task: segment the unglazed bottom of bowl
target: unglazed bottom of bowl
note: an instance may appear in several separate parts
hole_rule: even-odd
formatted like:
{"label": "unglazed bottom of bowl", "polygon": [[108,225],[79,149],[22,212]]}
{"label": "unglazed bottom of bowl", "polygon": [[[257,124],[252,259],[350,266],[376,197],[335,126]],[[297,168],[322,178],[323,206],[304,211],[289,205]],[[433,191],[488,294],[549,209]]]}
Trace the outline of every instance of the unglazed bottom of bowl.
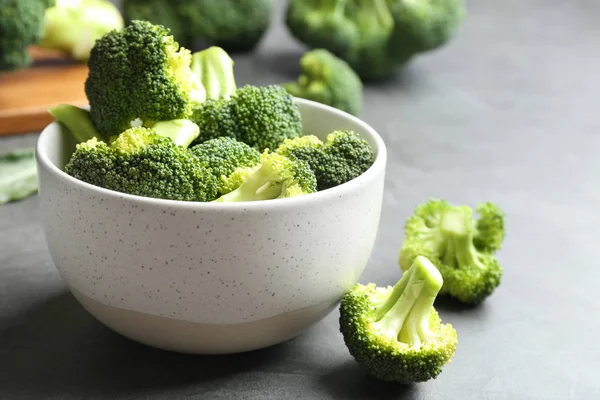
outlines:
{"label": "unglazed bottom of bowl", "polygon": [[220,325],[189,322],[108,306],[90,298],[72,287],[71,292],[87,311],[109,328],[130,339],[149,346],[169,351],[192,354],[227,354],[245,352],[267,347],[281,343],[296,337],[329,314],[338,303],[321,304],[246,323]]}

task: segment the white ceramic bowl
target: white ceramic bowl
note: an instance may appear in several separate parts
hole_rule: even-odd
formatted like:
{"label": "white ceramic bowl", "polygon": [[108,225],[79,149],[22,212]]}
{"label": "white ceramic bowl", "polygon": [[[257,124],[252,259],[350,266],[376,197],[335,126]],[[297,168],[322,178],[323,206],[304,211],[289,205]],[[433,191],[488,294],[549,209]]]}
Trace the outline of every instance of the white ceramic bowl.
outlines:
{"label": "white ceramic bowl", "polygon": [[374,147],[376,158],[373,166],[361,176],[335,188],[297,198],[241,203],[197,203],[144,198],[99,188],[77,180],[62,171],[74,147],[73,142],[56,122],[46,127],[38,139],[36,154],[40,180],[40,197],[48,246],[57,269],[78,301],[101,322],[120,334],[147,345],[178,352],[211,354],[241,352],[269,346],[293,338],[326,316],[338,303],[342,295],[357,282],[371,254],[380,220],[387,150],[380,136],[364,122],[338,110],[314,102],[298,99],[305,131],[321,137],[336,129],[353,129]]}

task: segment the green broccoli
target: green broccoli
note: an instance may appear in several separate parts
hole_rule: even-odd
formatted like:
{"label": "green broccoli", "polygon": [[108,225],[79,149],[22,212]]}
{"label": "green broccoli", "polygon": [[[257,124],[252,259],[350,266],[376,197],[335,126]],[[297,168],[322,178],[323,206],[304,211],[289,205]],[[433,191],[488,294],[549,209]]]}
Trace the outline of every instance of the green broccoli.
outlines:
{"label": "green broccoli", "polygon": [[399,263],[402,270],[408,269],[419,255],[429,258],[442,274],[445,282],[439,294],[446,294],[464,303],[476,305],[484,301],[500,285],[503,270],[494,253],[499,250],[505,235],[504,214],[499,207],[491,203],[481,204],[476,210],[482,215],[478,222],[474,220],[472,208],[465,206],[454,206],[442,199],[432,199],[418,206],[412,216],[405,222],[405,240],[400,250]]}
{"label": "green broccoli", "polygon": [[221,194],[225,194],[232,190],[231,187],[233,181],[229,177],[236,171],[236,175],[232,178],[235,181],[239,177],[246,178],[250,171],[254,171],[261,165],[261,157],[258,151],[244,143],[228,137],[221,137],[209,140],[190,148],[190,152],[197,157],[202,164],[207,168],[209,168],[222,187],[218,188]]}
{"label": "green broccoli", "polygon": [[269,27],[274,8],[274,0],[180,0],[176,5],[182,18],[182,23],[189,27],[191,37],[206,39],[230,52],[247,52],[253,50],[258,44]]}
{"label": "green broccoli", "polygon": [[35,44],[41,39],[42,35],[45,13],[46,9],[53,4],[53,0],[0,0],[0,71],[5,70],[12,70],[25,68],[31,65],[32,59],[28,51],[28,47]]}
{"label": "green broccoli", "polygon": [[189,120],[183,119],[178,119],[180,120],[162,121],[153,124],[151,127],[158,135],[171,138],[174,143],[180,146],[187,148],[199,135],[199,127]]}
{"label": "green broccoli", "polygon": [[103,142],[95,138],[79,144],[65,168],[65,172],[77,179],[104,188],[134,195],[163,199],[187,201],[213,201],[217,196],[218,183],[210,169],[204,168],[197,158],[186,148],[178,145],[170,138],[158,135],[152,129],[143,127],[133,127],[110,139],[109,143]]}
{"label": "green broccoli", "polygon": [[372,148],[366,141],[353,131],[347,130],[343,131],[335,131],[329,134],[325,143],[313,135],[307,135],[292,139],[285,140],[277,149],[277,153],[299,159],[308,163],[315,174],[317,181],[317,187],[319,191],[334,187],[349,181],[361,175],[374,163],[374,153]]}
{"label": "green broccoli", "polygon": [[184,46],[190,46],[192,41],[189,36],[188,27],[182,20],[178,9],[178,5],[186,0],[122,0],[123,17],[128,24],[136,20],[145,20],[157,25],[161,25],[169,29],[177,42]]}
{"label": "green broccoli", "polygon": [[313,173],[306,163],[265,150],[260,157],[260,166],[256,168],[241,167],[241,174],[236,170],[232,175],[235,185],[230,182],[226,182],[232,190],[214,201],[219,202],[232,202],[255,201],[299,196],[316,192],[316,179]]}
{"label": "green broccoli", "polygon": [[247,144],[262,152],[266,149],[276,149],[284,140],[300,136],[302,132],[302,124],[300,112],[292,97],[285,89],[278,85],[260,86],[245,85],[233,93],[230,98],[208,99],[196,110],[191,118],[200,128],[199,142],[222,136],[234,138]]}
{"label": "green broccoli", "polygon": [[359,77],[346,62],[324,49],[315,49],[304,54],[301,58],[300,62],[302,73],[296,82],[283,83],[282,85],[291,95],[322,103],[339,109],[356,116],[360,114],[362,106],[363,86]]}
{"label": "green broccoli", "polygon": [[116,6],[107,0],[56,0],[55,5],[46,11],[44,27],[42,38],[37,44],[42,48],[57,50],[67,53],[77,61],[88,61],[91,49],[94,45],[96,40],[113,30],[121,30],[124,25],[123,17]]}
{"label": "green broccoli", "polygon": [[231,101],[232,115],[238,126],[238,139],[262,151],[266,149],[276,149],[286,139],[290,139],[300,136],[302,132],[302,124],[300,112],[292,97],[285,89],[278,85],[260,86],[245,85],[237,91]]}
{"label": "green broccoli", "polygon": [[189,118],[192,112],[206,97],[202,86],[193,75],[190,67],[192,55],[188,49],[180,48],[166,28],[144,21],[134,21],[122,31],[112,31],[98,40],[93,48],[88,62],[89,74],[85,84],[85,90],[90,106],[90,117],[100,133],[106,136],[117,135],[132,126],[132,122],[140,122],[145,126],[150,126],[155,122]]}
{"label": "green broccoli", "polygon": [[420,1],[404,0],[291,0],[286,13],[286,24],[291,32],[298,40],[312,48],[325,48],[348,62],[362,79],[378,79],[387,77],[411,60],[415,55],[438,48],[447,43],[454,35],[463,19],[466,12],[464,0],[424,0]]}
{"label": "green broccoli", "polygon": [[453,359],[458,341],[457,334],[452,325],[443,323],[434,306],[434,302],[443,283],[442,275],[427,258],[418,256],[407,270],[393,287],[378,287],[373,283],[365,285],[357,284],[341,299],[339,323],[344,341],[352,357],[372,376],[383,381],[405,384],[425,381],[436,378],[442,371],[443,367]]}

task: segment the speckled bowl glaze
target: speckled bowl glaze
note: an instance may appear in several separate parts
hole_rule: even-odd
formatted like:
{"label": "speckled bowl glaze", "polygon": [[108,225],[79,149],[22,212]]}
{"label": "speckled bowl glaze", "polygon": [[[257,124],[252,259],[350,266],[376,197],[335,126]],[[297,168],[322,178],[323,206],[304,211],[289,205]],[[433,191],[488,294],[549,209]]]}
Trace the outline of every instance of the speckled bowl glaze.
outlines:
{"label": "speckled bowl glaze", "polygon": [[40,179],[40,197],[48,246],[57,269],[78,301],[101,322],[120,334],[147,345],[178,352],[211,354],[241,352],[265,347],[291,339],[322,319],[337,305],[343,293],[358,281],[372,251],[380,220],[387,150],[379,135],[364,122],[338,110],[314,102],[298,99],[305,131],[321,137],[336,129],[352,129],[364,137],[376,151],[375,163],[367,172],[353,181],[325,191],[296,198],[244,203],[197,203],[144,198],[102,189],[74,179],[62,171],[75,145],[57,123],[50,124],[40,135],[36,153]]}

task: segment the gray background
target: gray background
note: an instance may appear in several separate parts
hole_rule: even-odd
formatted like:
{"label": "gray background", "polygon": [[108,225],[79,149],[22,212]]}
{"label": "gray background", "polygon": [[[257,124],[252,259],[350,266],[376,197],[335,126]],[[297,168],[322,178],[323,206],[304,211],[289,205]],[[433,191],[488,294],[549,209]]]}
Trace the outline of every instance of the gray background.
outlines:
{"label": "gray background", "polygon": [[[254,353],[221,357],[199,357],[172,354],[144,347],[116,335],[91,318],[67,292],[51,261],[42,232],[37,197],[0,207],[0,399],[325,399],[537,399],[556,400],[600,398],[598,340],[600,304],[597,239],[600,197],[597,182],[600,166],[598,94],[600,87],[600,3],[595,0],[481,0],[468,2],[469,17],[453,43],[442,50],[419,58],[393,81],[366,87],[363,118],[382,134],[390,150],[384,209],[376,247],[361,281],[392,284],[401,276],[396,262],[403,235],[401,227],[415,205],[432,196],[472,205],[491,199],[507,211],[507,239],[499,257],[505,268],[503,284],[483,306],[469,309],[445,301],[437,304],[443,318],[456,327],[460,340],[454,360],[435,381],[404,387],[383,384],[366,377],[351,359],[338,332],[337,311],[296,340]],[[293,77],[302,48],[285,32],[279,17],[258,51],[253,55],[235,57],[238,83],[273,84]],[[0,140],[2,151],[35,143],[35,135]]]}

